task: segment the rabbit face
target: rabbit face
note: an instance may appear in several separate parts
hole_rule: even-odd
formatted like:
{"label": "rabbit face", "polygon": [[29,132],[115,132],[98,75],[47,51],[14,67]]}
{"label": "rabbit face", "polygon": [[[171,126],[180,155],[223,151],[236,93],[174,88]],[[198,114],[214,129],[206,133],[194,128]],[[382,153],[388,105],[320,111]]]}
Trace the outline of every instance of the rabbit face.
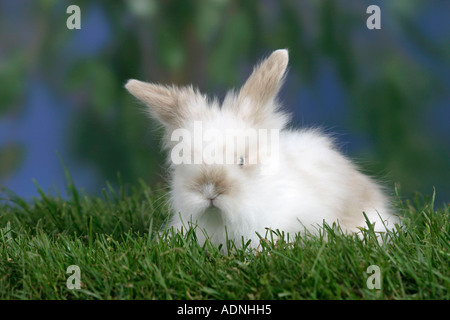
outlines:
{"label": "rabbit face", "polygon": [[270,129],[254,128],[243,120],[239,114],[235,114],[234,109],[222,105],[222,108],[209,107],[217,114],[209,113],[201,120],[187,121],[181,131],[184,135],[176,134],[176,144],[172,148],[171,157],[179,160],[177,152],[190,155],[184,158],[185,162],[171,161],[173,171],[172,182],[173,203],[175,211],[183,211],[194,220],[198,220],[205,214],[222,214],[222,219],[233,219],[233,215],[241,208],[252,192],[258,191],[251,185],[263,175],[269,161],[275,159],[278,152],[278,129]]}

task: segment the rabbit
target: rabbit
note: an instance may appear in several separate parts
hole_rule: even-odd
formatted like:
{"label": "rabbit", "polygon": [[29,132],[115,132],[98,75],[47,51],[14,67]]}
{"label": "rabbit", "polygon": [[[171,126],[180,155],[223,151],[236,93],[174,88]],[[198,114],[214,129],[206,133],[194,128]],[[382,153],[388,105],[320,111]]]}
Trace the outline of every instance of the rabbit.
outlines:
{"label": "rabbit", "polygon": [[[375,231],[380,232],[393,228],[398,221],[383,187],[370,177],[360,172],[356,166],[337,149],[332,137],[315,128],[293,129],[287,127],[290,120],[290,115],[281,110],[277,95],[284,81],[288,62],[288,50],[280,48],[254,67],[253,71],[239,91],[228,91],[222,103],[215,99],[209,99],[191,86],[180,87],[148,83],[131,79],[124,85],[132,95],[145,105],[150,117],[156,119],[164,128],[163,146],[169,153],[170,201],[173,214],[168,225],[178,231],[185,230],[194,223],[198,242],[203,244],[207,236],[216,245],[225,245],[228,238],[238,247],[250,240],[250,245],[257,248],[261,236],[267,235],[267,230],[279,230],[291,235],[307,231],[316,233],[324,221],[329,224],[337,221],[344,232],[359,232],[361,227],[367,226],[363,211],[374,225]],[[229,139],[216,139],[217,135],[209,135],[210,146],[222,151],[233,161],[221,162],[206,162],[201,156],[205,146],[192,138],[201,124],[203,135],[199,139],[205,138],[206,132],[226,133],[234,139],[246,139],[245,133],[254,131],[271,132],[270,139],[258,136],[256,149],[248,143],[228,148]],[[187,161],[177,162],[172,160],[177,153],[181,148]],[[181,132],[186,140],[180,142]]]}

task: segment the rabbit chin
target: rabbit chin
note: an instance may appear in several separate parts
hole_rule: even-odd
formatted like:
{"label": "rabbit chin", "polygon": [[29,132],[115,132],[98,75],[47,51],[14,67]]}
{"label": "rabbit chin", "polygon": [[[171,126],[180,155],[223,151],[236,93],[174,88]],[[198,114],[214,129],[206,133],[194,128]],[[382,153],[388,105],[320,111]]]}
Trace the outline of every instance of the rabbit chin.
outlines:
{"label": "rabbit chin", "polygon": [[226,214],[218,207],[214,205],[209,205],[202,213],[198,222],[200,228],[204,227],[208,229],[217,229],[224,226],[224,216],[222,215]]}
{"label": "rabbit chin", "polygon": [[190,202],[177,203],[179,208],[183,208],[183,210],[174,210],[180,214],[173,216],[169,226],[179,231],[184,230],[192,226],[196,229],[197,238],[200,244],[203,245],[207,237],[214,243],[225,245],[228,238],[239,242],[242,236],[247,239],[250,229],[246,231],[243,227],[249,225],[243,216],[238,214],[237,209],[233,206],[233,202],[229,202],[225,197],[220,196],[214,200],[213,205],[209,199],[191,196]]}
{"label": "rabbit chin", "polygon": [[197,223],[199,228],[205,228],[209,232],[213,232],[218,229],[223,229],[225,225],[229,222],[232,213],[227,210],[226,202],[220,196],[212,201],[208,199],[203,199],[200,213],[196,215],[197,219],[196,223]]}

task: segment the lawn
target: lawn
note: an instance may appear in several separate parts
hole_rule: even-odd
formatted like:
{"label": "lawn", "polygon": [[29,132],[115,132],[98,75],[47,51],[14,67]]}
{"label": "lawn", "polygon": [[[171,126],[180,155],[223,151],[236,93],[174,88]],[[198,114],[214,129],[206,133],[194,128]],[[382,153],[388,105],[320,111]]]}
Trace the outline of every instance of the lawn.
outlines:
{"label": "lawn", "polygon": [[[283,241],[262,241],[260,253],[247,248],[238,249],[230,242],[220,249],[207,242],[203,247],[198,245],[192,230],[183,235],[170,233],[169,240],[157,236],[168,215],[166,188],[151,188],[142,181],[133,186],[122,186],[116,192],[108,183],[100,197],[89,196],[78,190],[68,177],[68,197],[43,192],[37,185],[41,197],[26,201],[3,189],[0,194],[0,299],[450,299],[450,237],[449,204],[434,208],[434,197],[418,196],[411,200],[396,198],[396,204],[402,218],[403,228],[383,235],[383,244],[379,243],[375,234],[368,228],[362,231],[363,237],[342,234],[337,226],[324,224],[319,235],[297,235]],[[80,289],[74,288],[74,276],[79,276]],[[372,274],[368,269],[374,268],[379,271]],[[271,234],[281,231],[268,231],[269,239]],[[77,268],[75,273],[69,266]]]}

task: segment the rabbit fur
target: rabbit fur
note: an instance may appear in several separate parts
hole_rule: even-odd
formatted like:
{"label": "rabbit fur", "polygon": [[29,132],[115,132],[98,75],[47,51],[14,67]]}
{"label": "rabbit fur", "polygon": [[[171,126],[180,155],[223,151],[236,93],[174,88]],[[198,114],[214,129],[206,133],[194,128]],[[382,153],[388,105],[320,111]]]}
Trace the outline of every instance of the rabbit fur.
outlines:
{"label": "rabbit fur", "polygon": [[[200,243],[205,242],[205,233],[215,244],[224,244],[229,238],[239,246],[243,239],[254,244],[260,243],[258,235],[265,235],[268,229],[294,233],[306,230],[313,232],[325,221],[330,224],[337,221],[344,232],[357,232],[366,225],[364,213],[380,232],[393,227],[398,220],[382,187],[371,178],[360,172],[356,166],[337,149],[332,138],[317,129],[302,129],[296,130],[287,128],[291,117],[280,109],[277,96],[284,79],[288,63],[288,50],[281,49],[275,51],[254,68],[253,72],[239,91],[230,91],[221,104],[215,99],[209,99],[191,86],[176,87],[129,80],[125,86],[128,91],[145,105],[150,116],[160,122],[164,128],[164,146],[169,152],[170,188],[170,200],[173,213],[169,226],[180,232],[191,223],[197,225],[197,237]],[[236,138],[245,138],[245,132],[262,129],[276,132],[277,149],[271,149],[275,139],[259,139],[257,148],[250,150],[248,145],[227,149],[227,140],[208,137],[217,150],[222,150],[233,159],[233,163],[206,163],[202,161],[174,164],[170,157],[176,147],[184,146],[188,156],[201,155],[205,145],[173,139],[173,134],[178,129],[182,129],[192,137],[200,123],[204,133],[212,130],[234,134]],[[272,166],[276,157],[275,170],[264,170]]]}

